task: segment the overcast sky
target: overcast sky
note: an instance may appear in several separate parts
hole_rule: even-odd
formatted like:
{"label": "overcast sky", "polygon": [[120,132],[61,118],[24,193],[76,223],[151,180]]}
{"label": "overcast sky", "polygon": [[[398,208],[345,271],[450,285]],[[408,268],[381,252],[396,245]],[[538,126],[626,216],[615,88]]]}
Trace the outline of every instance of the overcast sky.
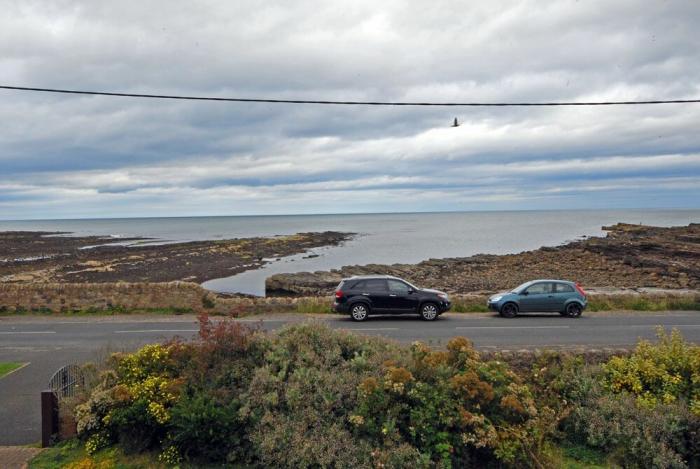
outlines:
{"label": "overcast sky", "polygon": [[[580,108],[390,108],[190,102],[61,95],[0,90],[0,219],[524,209],[663,207],[700,207],[700,104]],[[64,1],[0,0],[0,84],[122,92],[303,99],[421,101],[511,101],[689,99],[700,97],[700,1],[684,1],[391,1],[314,2],[310,1]],[[455,116],[463,125],[450,127]]]}

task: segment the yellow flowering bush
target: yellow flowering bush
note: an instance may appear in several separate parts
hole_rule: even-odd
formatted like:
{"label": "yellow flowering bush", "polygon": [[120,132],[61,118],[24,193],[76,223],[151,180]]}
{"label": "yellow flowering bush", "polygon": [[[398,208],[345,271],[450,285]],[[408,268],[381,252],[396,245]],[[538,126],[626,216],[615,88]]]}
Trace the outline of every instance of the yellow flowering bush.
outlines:
{"label": "yellow flowering bush", "polygon": [[660,404],[670,404],[679,399],[686,400],[692,412],[700,417],[700,346],[685,342],[678,330],[673,330],[669,336],[663,329],[658,329],[658,344],[653,345],[647,341],[640,341],[631,357],[614,357],[604,365],[605,383],[610,390],[616,393],[629,393],[635,396],[639,404],[647,408],[653,408]]}
{"label": "yellow flowering bush", "polygon": [[89,400],[76,409],[78,420],[78,433],[86,438],[86,451],[90,454],[116,441],[129,449],[139,450],[147,448],[162,440],[167,431],[165,427],[171,418],[170,410],[177,401],[179,392],[179,380],[175,378],[177,368],[171,354],[178,345],[153,344],[145,346],[133,354],[114,354],[111,359],[115,371],[103,375],[102,381]]}
{"label": "yellow flowering bush", "polygon": [[[497,355],[498,360],[485,360],[466,338],[454,338],[440,351],[417,341],[409,348],[385,340],[336,331],[320,324],[295,324],[272,334],[252,331],[236,323],[211,323],[204,318],[199,340],[184,344],[150,345],[130,354],[115,354],[86,401],[75,409],[79,434],[91,454],[116,443],[125,451],[150,451],[158,454],[159,464],[228,467],[478,467],[561,467],[549,447],[565,440],[619,457],[625,467],[684,467],[682,461],[700,460],[700,418],[691,416],[688,406],[698,415],[699,347],[684,343],[676,332],[656,346],[642,343],[631,357],[610,359],[603,370],[579,357],[569,361],[558,355],[544,355],[531,364],[533,357]],[[638,407],[637,399],[646,406],[658,403],[653,409]]]}
{"label": "yellow flowering bush", "polygon": [[402,364],[395,361],[386,361],[380,379],[369,377],[361,381],[357,389],[357,405],[349,419],[358,436],[381,442],[385,446],[405,442],[418,449],[438,467],[464,467],[473,465],[476,461],[506,464],[530,460],[536,467],[540,449],[536,440],[539,414],[528,388],[504,363],[482,361],[478,353],[467,339],[459,337],[447,343],[447,351],[433,351],[423,343],[417,342],[412,345],[410,359]]}

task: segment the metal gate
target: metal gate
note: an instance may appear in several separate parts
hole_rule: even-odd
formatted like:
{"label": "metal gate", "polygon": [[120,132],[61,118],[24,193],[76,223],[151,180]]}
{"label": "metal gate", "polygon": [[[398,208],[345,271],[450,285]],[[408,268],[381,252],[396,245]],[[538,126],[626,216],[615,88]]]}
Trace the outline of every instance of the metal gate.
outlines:
{"label": "metal gate", "polygon": [[60,399],[74,396],[77,390],[85,386],[85,378],[80,366],[73,364],[69,364],[56,371],[56,372],[49,381],[49,389],[54,392],[57,398]]}

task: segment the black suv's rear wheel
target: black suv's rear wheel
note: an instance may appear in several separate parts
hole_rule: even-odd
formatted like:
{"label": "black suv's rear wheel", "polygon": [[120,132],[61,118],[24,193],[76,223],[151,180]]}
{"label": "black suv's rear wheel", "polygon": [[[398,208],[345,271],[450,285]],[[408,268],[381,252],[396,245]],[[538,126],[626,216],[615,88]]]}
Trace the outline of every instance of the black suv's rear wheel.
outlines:
{"label": "black suv's rear wheel", "polygon": [[582,314],[583,309],[580,304],[574,302],[566,306],[566,311],[565,309],[566,316],[571,317],[573,318],[578,317]]}
{"label": "black suv's rear wheel", "polygon": [[351,307],[351,318],[356,321],[363,321],[367,319],[369,312],[368,307],[363,303],[357,303]]}
{"label": "black suv's rear wheel", "polygon": [[499,314],[503,317],[507,318],[511,318],[515,317],[518,313],[518,308],[516,304],[514,303],[507,303],[502,306],[500,311]]}
{"label": "black suv's rear wheel", "polygon": [[422,319],[428,321],[433,321],[438,317],[439,313],[437,305],[433,303],[426,303],[421,306],[420,313]]}

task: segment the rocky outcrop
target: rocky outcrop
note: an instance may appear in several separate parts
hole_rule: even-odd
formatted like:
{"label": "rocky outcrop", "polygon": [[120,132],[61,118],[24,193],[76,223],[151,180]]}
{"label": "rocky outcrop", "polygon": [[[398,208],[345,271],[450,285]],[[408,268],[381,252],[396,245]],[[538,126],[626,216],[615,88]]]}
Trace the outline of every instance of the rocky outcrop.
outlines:
{"label": "rocky outcrop", "polygon": [[652,287],[668,289],[696,289],[700,287],[700,224],[669,228],[622,224],[603,228],[608,232],[606,237],[593,237],[556,247],[544,247],[536,250],[503,256],[482,254],[463,258],[431,259],[417,264],[347,266],[330,271],[274,275],[266,280],[267,295],[330,295],[342,278],[354,275],[387,274],[404,278],[420,286],[427,286],[455,293],[504,290],[534,278],[559,278],[577,281],[586,286],[625,288]]}
{"label": "rocky outcrop", "polygon": [[54,282],[77,283],[128,282],[154,282],[183,281],[202,282],[212,279],[226,277],[261,266],[269,259],[301,253],[316,247],[336,245],[350,238],[353,234],[327,231],[319,233],[300,233],[293,235],[222,240],[124,246],[116,243],[125,241],[120,239],[90,236],[84,237],[54,236],[58,233],[30,232],[0,232],[0,283],[49,283]]}

